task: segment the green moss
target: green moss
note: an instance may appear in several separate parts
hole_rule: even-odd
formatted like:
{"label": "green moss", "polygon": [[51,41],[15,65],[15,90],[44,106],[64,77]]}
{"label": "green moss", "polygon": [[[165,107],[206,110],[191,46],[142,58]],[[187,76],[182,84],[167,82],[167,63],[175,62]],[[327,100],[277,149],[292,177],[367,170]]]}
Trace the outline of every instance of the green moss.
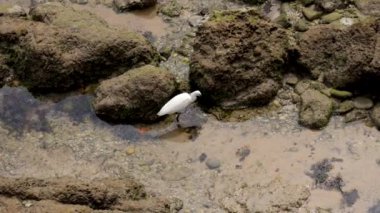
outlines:
{"label": "green moss", "polygon": [[260,19],[256,16],[250,16],[249,15],[248,20],[251,24],[257,24],[259,20]]}
{"label": "green moss", "polygon": [[228,13],[224,11],[215,11],[212,15],[210,19],[210,21],[217,22],[231,22],[235,20],[236,19],[236,15],[234,14]]}
{"label": "green moss", "polygon": [[163,6],[160,10],[161,13],[167,16],[172,17],[178,17],[180,15],[183,8],[182,7],[177,1],[178,0],[171,0],[171,1]]}
{"label": "green moss", "polygon": [[330,88],[330,94],[334,97],[345,99],[346,98],[352,97],[352,93],[348,91],[337,90],[332,88],[331,90]]}

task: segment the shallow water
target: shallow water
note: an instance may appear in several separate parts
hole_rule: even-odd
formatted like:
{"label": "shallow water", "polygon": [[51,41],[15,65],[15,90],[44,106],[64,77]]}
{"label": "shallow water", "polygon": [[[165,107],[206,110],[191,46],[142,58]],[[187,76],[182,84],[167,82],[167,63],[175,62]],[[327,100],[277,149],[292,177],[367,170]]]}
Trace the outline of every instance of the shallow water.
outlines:
{"label": "shallow water", "polygon": [[[330,209],[334,212],[364,212],[372,208],[376,211],[380,196],[380,185],[377,184],[380,172],[380,132],[374,128],[370,128],[359,122],[344,125],[340,117],[333,118],[328,127],[320,131],[313,131],[297,126],[297,109],[293,106],[288,106],[267,116],[257,116],[245,122],[220,122],[210,117],[200,130],[198,137],[190,140],[190,133],[176,129],[170,123],[145,127],[146,130],[128,125],[110,125],[97,118],[91,107],[91,97],[82,95],[65,98],[57,102],[37,100],[26,89],[5,87],[0,90],[0,175],[13,177],[28,176],[43,178],[58,176],[73,176],[79,178],[115,177],[134,176],[145,185],[150,192],[177,197],[184,201],[186,209],[191,212],[221,212],[242,206],[246,209],[258,208],[266,202],[283,202],[285,194],[279,189],[289,186],[297,186],[311,193],[302,203],[299,212],[314,211],[319,208]],[[313,170],[325,158],[332,168],[317,175],[326,174],[328,181],[340,176],[342,182],[329,188],[327,183],[316,185],[316,181],[312,177]],[[198,159],[203,154],[202,158],[219,160],[221,165],[218,169],[212,170],[208,169],[204,161]],[[261,204],[254,203],[258,184],[265,193],[261,195]],[[273,184],[278,191],[274,194],[278,197],[266,193]],[[248,150],[241,158],[242,149]]]}
{"label": "shallow water", "polygon": [[147,33],[151,33],[155,38],[160,37],[166,35],[168,32],[167,28],[169,27],[162,19],[161,17],[157,16],[157,6],[145,10],[129,12],[125,13],[117,13],[112,9],[102,5],[82,5],[74,4],[72,5],[75,9],[82,10],[88,10],[102,18],[111,26],[132,31],[134,32],[138,32],[142,34]]}

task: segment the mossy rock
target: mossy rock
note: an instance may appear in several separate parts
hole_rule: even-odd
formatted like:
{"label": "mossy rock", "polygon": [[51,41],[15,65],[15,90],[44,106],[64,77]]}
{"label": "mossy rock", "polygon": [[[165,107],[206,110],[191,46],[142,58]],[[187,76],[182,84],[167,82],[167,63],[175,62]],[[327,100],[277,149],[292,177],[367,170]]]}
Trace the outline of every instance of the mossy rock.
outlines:
{"label": "mossy rock", "polygon": [[354,85],[360,86],[361,85],[367,86],[371,82],[375,82],[380,80],[380,43],[378,38],[380,19],[374,19],[370,18],[346,28],[340,28],[331,24],[327,25],[321,25],[313,27],[302,34],[298,40],[298,44],[300,56],[298,62],[308,70],[309,70],[313,78],[317,78],[323,75],[323,81],[329,86],[335,88],[342,88]]}
{"label": "mossy rock", "polygon": [[328,123],[332,114],[333,109],[333,105],[332,100],[325,95],[318,91],[313,89],[309,89],[302,93],[301,98],[301,106],[299,114],[299,122],[300,124],[313,129],[320,129],[326,126]]}
{"label": "mossy rock", "polygon": [[132,123],[141,122],[152,122],[158,120],[157,112],[174,94],[177,89],[177,84],[175,80],[175,76],[170,72],[166,70],[149,65],[147,65],[142,67],[130,70],[123,74],[114,78],[101,82],[95,93],[96,97],[93,104],[96,113],[101,117],[111,121]]}
{"label": "mossy rock", "polygon": [[321,11],[317,11],[316,9],[308,7],[306,7],[302,9],[302,12],[304,16],[307,20],[312,21],[321,17],[322,16],[322,12]]}
{"label": "mossy rock", "polygon": [[162,6],[160,9],[160,13],[169,17],[176,17],[180,16],[181,13],[183,8],[177,0],[172,0]]}
{"label": "mossy rock", "polygon": [[29,12],[33,21],[18,18],[0,17],[0,37],[2,41],[0,51],[7,53],[10,57],[10,64],[22,84],[32,90],[40,92],[65,91],[83,86],[95,82],[99,79],[118,73],[120,69],[126,69],[151,63],[157,63],[159,56],[155,49],[141,36],[130,32],[109,27],[104,20],[89,12],[76,10],[70,7],[55,3],[48,3],[37,6]]}
{"label": "mossy rock", "polygon": [[353,101],[349,100],[346,100],[339,104],[338,108],[334,111],[339,114],[344,114],[354,109],[354,106]]}
{"label": "mossy rock", "polygon": [[214,13],[210,20],[199,27],[193,46],[194,51],[191,58],[190,67],[190,80],[192,86],[202,91],[202,96],[208,101],[207,105],[218,105],[225,109],[236,109],[251,106],[264,105],[270,102],[277,92],[280,86],[284,69],[287,50],[290,46],[287,33],[283,28],[266,20],[255,10],[250,10],[246,11],[226,11]]}

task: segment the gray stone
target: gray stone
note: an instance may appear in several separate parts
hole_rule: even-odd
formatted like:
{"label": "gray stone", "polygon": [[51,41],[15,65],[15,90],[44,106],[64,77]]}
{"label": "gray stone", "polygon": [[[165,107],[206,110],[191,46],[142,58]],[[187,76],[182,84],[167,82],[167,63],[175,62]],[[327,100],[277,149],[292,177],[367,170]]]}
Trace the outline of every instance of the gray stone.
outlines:
{"label": "gray stone", "polygon": [[373,101],[370,99],[366,97],[356,97],[353,101],[355,108],[360,109],[369,109],[373,107]]}
{"label": "gray stone", "polygon": [[208,168],[212,170],[215,169],[219,168],[221,166],[221,162],[219,160],[211,158],[210,160],[210,158],[206,160],[206,163],[205,163]]}

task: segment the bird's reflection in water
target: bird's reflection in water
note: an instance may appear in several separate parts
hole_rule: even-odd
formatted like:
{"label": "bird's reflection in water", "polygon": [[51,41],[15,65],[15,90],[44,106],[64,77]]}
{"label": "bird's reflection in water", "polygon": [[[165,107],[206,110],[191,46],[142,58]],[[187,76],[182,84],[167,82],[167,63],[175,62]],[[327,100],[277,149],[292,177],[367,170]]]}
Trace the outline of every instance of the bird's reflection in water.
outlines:
{"label": "bird's reflection in water", "polygon": [[157,130],[153,130],[148,133],[151,137],[156,138],[172,140],[177,141],[177,142],[191,140],[195,140],[199,134],[203,124],[207,121],[206,115],[202,112],[200,108],[195,106],[195,103],[187,108],[184,112],[179,115],[177,124],[176,120],[169,125],[161,129]]}

